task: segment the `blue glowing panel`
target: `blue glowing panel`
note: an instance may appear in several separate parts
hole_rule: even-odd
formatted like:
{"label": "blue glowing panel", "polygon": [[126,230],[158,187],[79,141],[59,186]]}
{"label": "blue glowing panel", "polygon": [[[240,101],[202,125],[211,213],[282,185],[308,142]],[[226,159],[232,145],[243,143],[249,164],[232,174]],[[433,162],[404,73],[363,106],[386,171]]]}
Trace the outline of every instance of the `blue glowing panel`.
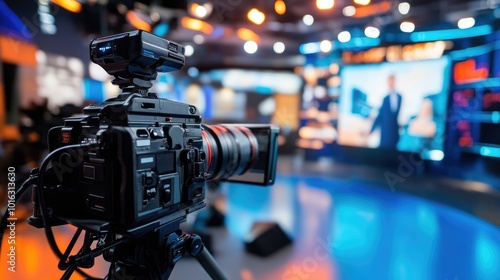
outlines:
{"label": "blue glowing panel", "polygon": [[413,32],[410,37],[412,42],[438,41],[439,40],[451,40],[465,38],[475,37],[487,35],[492,32],[492,27],[488,25],[483,25],[465,29],[452,29],[438,30],[417,32]]}
{"label": "blue glowing panel", "polygon": [[0,34],[7,35],[14,38],[19,39],[26,41],[32,41],[32,34],[22,21],[4,2],[5,1],[0,1]]}
{"label": "blue glowing panel", "polygon": [[170,28],[169,24],[165,23],[160,23],[153,29],[153,33],[158,36],[163,37],[169,32]]}
{"label": "blue glowing panel", "polygon": [[213,109],[213,100],[214,88],[211,86],[207,85],[203,85],[202,88],[205,97],[206,107],[205,105],[205,110],[203,113],[203,118],[206,120],[210,120],[212,119],[214,114]]}
{"label": "blue glowing panel", "polygon": [[96,80],[90,79],[84,79],[84,99],[88,101],[92,101],[98,103],[103,102],[105,98],[104,95],[104,84],[101,82]]}

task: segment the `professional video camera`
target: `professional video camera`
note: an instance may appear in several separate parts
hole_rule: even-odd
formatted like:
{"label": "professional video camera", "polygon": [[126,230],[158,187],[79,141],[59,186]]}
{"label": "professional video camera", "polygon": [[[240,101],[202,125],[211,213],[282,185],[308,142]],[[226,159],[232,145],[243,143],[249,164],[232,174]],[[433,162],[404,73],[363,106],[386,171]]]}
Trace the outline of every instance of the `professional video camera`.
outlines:
{"label": "professional video camera", "polygon": [[[179,70],[184,64],[184,47],[143,31],[133,31],[93,40],[90,45],[90,59],[116,78],[112,82],[123,90],[121,94],[100,104],[85,107],[83,116],[66,118],[64,126],[52,128],[49,133],[49,154],[38,170],[32,171],[34,214],[29,220],[31,225],[45,228],[51,249],[62,259],[58,268],[67,270],[63,276],[66,280],[77,267],[91,267],[96,256],[101,254],[112,263],[108,279],[117,279],[124,275],[140,279],[168,278],[175,263],[186,251],[195,256],[214,279],[225,279],[198,237],[180,232],[179,225],[188,214],[205,206],[205,184],[207,180],[229,180],[264,185],[273,184],[276,170],[278,128],[267,125],[202,125],[200,111],[194,106],[159,98],[148,90],[158,73]],[[64,254],[60,253],[49,227],[68,223],[79,228]],[[82,230],[86,231],[84,246],[76,256],[68,256]],[[98,241],[95,249],[91,249],[92,241]]]}

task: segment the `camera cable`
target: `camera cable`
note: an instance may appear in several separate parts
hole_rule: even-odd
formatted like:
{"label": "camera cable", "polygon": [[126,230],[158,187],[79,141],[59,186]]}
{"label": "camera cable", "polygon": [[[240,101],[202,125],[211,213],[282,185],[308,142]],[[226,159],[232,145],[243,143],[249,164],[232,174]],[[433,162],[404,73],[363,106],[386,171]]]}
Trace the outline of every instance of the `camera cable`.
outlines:
{"label": "camera cable", "polygon": [[[40,173],[38,177],[38,186],[37,188],[38,202],[43,223],[46,237],[49,245],[54,254],[61,260],[65,261],[63,253],[60,250],[57,244],[51,227],[48,223],[49,218],[47,212],[44,196],[43,188],[44,184],[44,175],[46,170],[53,158],[60,154],[64,154],[64,152],[67,152],[72,149],[76,149],[76,150],[90,147],[90,144],[75,144],[61,147],[51,152],[42,162],[40,166]],[[89,275],[85,272],[78,268],[74,268],[77,272],[87,279],[99,279]]]}

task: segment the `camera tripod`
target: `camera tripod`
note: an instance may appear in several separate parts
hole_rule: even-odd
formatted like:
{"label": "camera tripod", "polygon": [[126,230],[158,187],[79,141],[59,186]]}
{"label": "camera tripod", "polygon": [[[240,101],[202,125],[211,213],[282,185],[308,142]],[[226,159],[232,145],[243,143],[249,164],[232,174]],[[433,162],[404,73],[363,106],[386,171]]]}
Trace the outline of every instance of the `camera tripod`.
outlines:
{"label": "camera tripod", "polygon": [[[100,231],[90,230],[79,226],[59,263],[59,269],[66,270],[61,279],[67,280],[77,268],[91,268],[94,264],[94,258],[102,254],[105,260],[111,263],[106,280],[157,279],[169,279],[175,265],[186,253],[195,257],[212,279],[217,280],[228,280],[210,253],[205,247],[200,237],[193,234],[182,233],[179,229],[179,221],[175,223],[161,226],[138,237],[125,236],[115,239],[116,235]],[[76,255],[69,256],[79,236],[84,229],[86,233],[82,247]],[[97,240],[97,247],[91,250],[91,244]],[[143,231],[144,227],[133,231]]]}

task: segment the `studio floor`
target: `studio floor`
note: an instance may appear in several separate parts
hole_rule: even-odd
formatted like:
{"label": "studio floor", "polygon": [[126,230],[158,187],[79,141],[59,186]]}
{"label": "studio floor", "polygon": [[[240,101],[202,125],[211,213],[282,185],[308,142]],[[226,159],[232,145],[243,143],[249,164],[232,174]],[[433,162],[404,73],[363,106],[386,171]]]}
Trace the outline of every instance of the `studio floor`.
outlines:
{"label": "studio floor", "polygon": [[[267,188],[237,184],[223,184],[219,193],[211,196],[226,213],[225,226],[208,229],[213,241],[213,253],[217,261],[230,279],[254,280],[391,279],[500,279],[500,229],[495,225],[464,210],[402,191],[380,187],[376,183],[348,178],[335,178],[318,174],[295,174],[281,168],[275,185]],[[15,273],[7,271],[6,262],[7,247],[5,241],[2,247],[0,279],[58,279],[63,273],[57,269],[57,261],[47,245],[43,231],[19,222],[16,233],[17,248],[16,255],[17,265]],[[293,244],[286,247],[267,258],[261,258],[244,252],[243,241],[255,221],[276,221],[293,240]],[[184,258],[177,264],[170,279],[210,279],[194,258]],[[74,230],[68,226],[56,228],[56,239],[62,244],[67,244]],[[109,265],[100,259],[89,273],[102,278],[107,272]],[[75,274],[73,279],[82,279]],[[194,216],[187,223],[193,223]]]}

